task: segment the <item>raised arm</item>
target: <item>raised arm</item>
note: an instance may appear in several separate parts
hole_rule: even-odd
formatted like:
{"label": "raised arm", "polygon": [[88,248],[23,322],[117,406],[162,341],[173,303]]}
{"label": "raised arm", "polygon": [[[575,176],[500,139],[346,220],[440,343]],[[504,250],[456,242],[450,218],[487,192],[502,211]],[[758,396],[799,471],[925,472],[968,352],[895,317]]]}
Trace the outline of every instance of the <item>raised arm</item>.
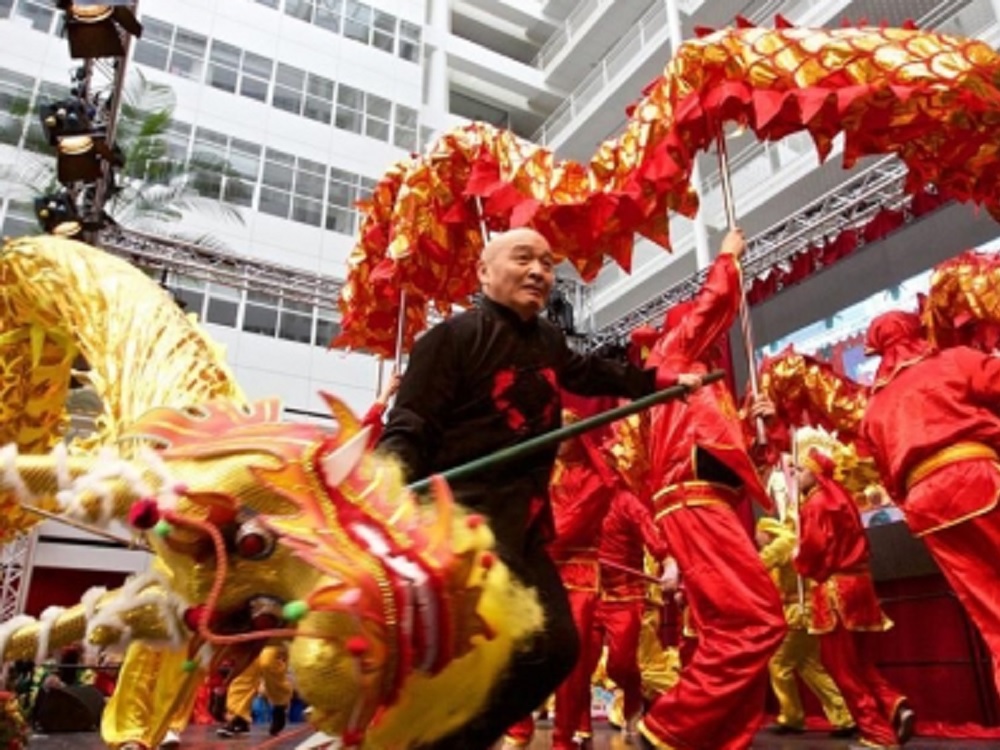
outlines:
{"label": "raised arm", "polygon": [[738,312],[742,295],[742,276],[739,261],[745,248],[745,241],[741,230],[732,230],[726,236],[719,256],[710,268],[705,282],[692,300],[668,312],[664,327],[665,333],[653,348],[649,362],[661,367],[656,380],[661,387],[672,384],[682,372],[672,368],[704,360],[711,349],[732,324]]}

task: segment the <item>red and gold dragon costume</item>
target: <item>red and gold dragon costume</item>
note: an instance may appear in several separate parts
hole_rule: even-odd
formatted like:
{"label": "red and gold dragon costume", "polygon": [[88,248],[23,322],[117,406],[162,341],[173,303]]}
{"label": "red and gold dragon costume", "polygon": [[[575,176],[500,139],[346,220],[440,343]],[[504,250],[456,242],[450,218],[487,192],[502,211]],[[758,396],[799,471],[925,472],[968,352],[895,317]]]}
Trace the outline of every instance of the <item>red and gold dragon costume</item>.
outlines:
{"label": "red and gold dragon costume", "polygon": [[[95,527],[127,520],[157,556],[156,572],[136,577],[121,591],[89,593],[82,604],[34,621],[21,617],[0,626],[2,659],[25,658],[82,638],[102,647],[132,638],[191,644],[192,657],[250,659],[268,641],[286,641],[298,690],[311,706],[310,723],[351,747],[401,749],[442,736],[474,716],[520,640],[541,626],[541,611],[534,594],[518,586],[492,551],[492,535],[483,520],[457,509],[443,480],[434,483],[432,505],[421,504],[404,486],[396,464],[367,450],[368,433],[341,402],[327,397],[337,428],[283,422],[278,401],[246,402],[211,342],[147,276],[125,263],[77,242],[45,237],[8,242],[0,256],[0,284],[4,289],[0,336],[4,369],[5,446],[0,452],[0,500],[14,512],[4,515],[3,538],[26,531],[35,520],[32,505]],[[72,361],[79,352],[90,364],[89,380],[105,405],[96,437],[67,449],[60,441]]]}

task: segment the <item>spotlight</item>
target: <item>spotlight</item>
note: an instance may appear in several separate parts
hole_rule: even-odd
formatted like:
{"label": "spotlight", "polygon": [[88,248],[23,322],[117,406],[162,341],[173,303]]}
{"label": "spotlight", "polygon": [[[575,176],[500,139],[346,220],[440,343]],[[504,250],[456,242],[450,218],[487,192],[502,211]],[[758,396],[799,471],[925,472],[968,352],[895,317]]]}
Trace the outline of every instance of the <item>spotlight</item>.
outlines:
{"label": "spotlight", "polygon": [[75,203],[70,195],[65,192],[38,197],[34,202],[35,215],[41,227],[46,233],[69,238],[79,235],[83,228]]}
{"label": "spotlight", "polygon": [[79,99],[69,98],[53,103],[43,104],[38,111],[46,138],[50,146],[57,147],[60,139],[66,136],[74,136],[87,133],[92,130],[85,103]]}
{"label": "spotlight", "polygon": [[131,0],[111,0],[103,3],[89,2],[85,0],[57,0],[57,6],[65,11],[66,34],[69,42],[71,58],[123,57],[125,53],[124,37],[123,32],[139,37],[142,31],[142,27],[131,9],[125,6],[132,5]]}
{"label": "spotlight", "polygon": [[123,162],[118,149],[113,150],[107,146],[103,130],[97,130],[92,133],[61,138],[59,142],[57,158],[57,178],[60,183],[67,185],[76,181],[93,182],[102,177],[104,160],[120,166]]}
{"label": "spotlight", "polygon": [[104,128],[97,128],[92,125],[86,104],[82,100],[70,98],[50,104],[43,105],[40,109],[40,116],[47,141],[57,149],[57,178],[62,185],[78,181],[95,181],[103,175],[102,159],[117,164],[123,163],[120,150],[108,148]]}

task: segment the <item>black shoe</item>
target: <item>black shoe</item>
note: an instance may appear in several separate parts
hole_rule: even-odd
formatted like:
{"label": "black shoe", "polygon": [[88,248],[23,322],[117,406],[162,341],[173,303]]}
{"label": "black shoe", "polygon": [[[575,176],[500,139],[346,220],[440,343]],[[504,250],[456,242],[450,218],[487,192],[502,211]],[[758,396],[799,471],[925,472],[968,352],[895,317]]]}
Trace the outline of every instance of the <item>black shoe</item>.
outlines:
{"label": "black shoe", "polygon": [[277,736],[287,726],[287,711],[285,706],[272,706],[271,719],[269,730],[270,736]]}
{"label": "black shoe", "polygon": [[829,736],[833,738],[844,739],[849,739],[854,737],[858,732],[858,728],[855,724],[850,726],[835,728],[829,732]]}
{"label": "black shoe", "polygon": [[240,717],[236,716],[221,727],[217,729],[217,736],[224,738],[231,738],[243,734],[249,733],[250,729],[248,722]]}
{"label": "black shoe", "polygon": [[897,708],[893,718],[893,725],[897,735],[900,744],[904,744],[914,736],[916,720],[916,714],[905,702],[901,702]]}

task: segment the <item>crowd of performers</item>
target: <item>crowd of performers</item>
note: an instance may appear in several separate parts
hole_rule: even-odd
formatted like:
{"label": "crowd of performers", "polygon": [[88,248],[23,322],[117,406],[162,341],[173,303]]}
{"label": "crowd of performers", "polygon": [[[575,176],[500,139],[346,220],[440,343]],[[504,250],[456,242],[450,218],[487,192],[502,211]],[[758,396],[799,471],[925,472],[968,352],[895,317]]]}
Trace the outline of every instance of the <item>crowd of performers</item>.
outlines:
{"label": "crowd of performers", "polygon": [[[459,501],[487,514],[497,535],[499,555],[538,591],[547,616],[545,631],[514,663],[486,715],[433,748],[487,748],[505,731],[507,746],[523,745],[531,735],[530,713],[555,692],[554,748],[578,747],[589,732],[589,682],[602,640],[609,646],[609,672],[625,693],[623,729],[647,747],[707,750],[748,748],[763,719],[769,669],[782,707],[777,723],[789,732],[803,728],[802,710],[789,685],[789,673],[798,670],[816,689],[837,735],[856,734],[864,747],[896,748],[912,736],[916,717],[904,698],[860,655],[863,635],[892,626],[879,607],[869,569],[869,549],[855,498],[836,482],[832,457],[819,443],[803,454],[794,469],[801,494],[801,512],[770,523],[775,543],[790,531],[795,534],[783,556],[769,544],[758,551],[735,509],[748,499],[767,511],[774,506],[761,478],[788,443],[788,426],[774,420],[775,405],[759,396],[741,412],[726,383],[701,381],[720,361],[720,347],[741,306],[743,235],[730,231],[696,298],[671,309],[638,364],[619,364],[571,353],[555,328],[539,317],[552,282],[552,257],[545,239],[525,229],[495,238],[486,248],[478,271],[485,298],[481,306],[433,328],[416,346],[379,447],[400,456],[412,477],[424,477],[558,426],[558,387],[573,393],[634,398],[677,383],[689,388],[688,397],[651,408],[643,435],[644,473],[639,488],[619,480],[605,454],[615,449],[580,438],[555,455],[539,454],[460,481],[454,487]],[[1000,607],[993,592],[1000,560],[997,456],[1000,359],[961,347],[937,352],[921,338],[917,315],[893,311],[872,321],[867,349],[882,358],[862,428],[889,493],[903,508],[913,533],[923,537],[995,656],[1000,654]],[[696,642],[674,685],[642,703],[635,634],[641,618],[641,580],[628,581],[622,568],[642,569],[639,541],[655,557],[675,561]],[[796,600],[780,582],[782,563],[792,565]],[[764,442],[753,437],[757,420],[764,422]]]}
{"label": "crowd of performers", "polygon": [[[821,439],[799,446],[797,463],[783,467],[798,486],[799,502],[778,514],[763,480],[789,449],[789,426],[776,419],[775,405],[761,395],[740,408],[723,380],[702,381],[719,363],[722,342],[741,306],[743,235],[731,230],[696,297],[670,310],[662,326],[634,343],[643,356],[630,363],[574,353],[558,328],[542,316],[554,279],[553,256],[543,236],[524,228],[497,235],[487,244],[477,269],[484,297],[476,307],[439,323],[416,342],[383,429],[384,398],[369,416],[375,449],[398,457],[409,480],[419,480],[556,429],[564,419],[560,392],[635,399],[669,386],[684,385],[686,398],[663,402],[643,414],[628,446],[620,429],[588,434],[451,481],[456,501],[486,517],[496,539],[496,553],[520,580],[536,590],[545,614],[545,627],[518,651],[481,715],[419,750],[486,750],[501,741],[508,749],[531,743],[533,713],[555,695],[553,748],[568,750],[589,743],[592,676],[605,650],[604,672],[622,693],[615,713],[626,737],[644,747],[681,750],[738,750],[749,747],[764,718],[768,674],[779,704],[776,731],[797,732],[805,727],[795,679],[797,673],[817,696],[836,736],[856,736],[865,747],[896,748],[913,736],[915,716],[905,699],[860,655],[862,635],[891,627],[877,600],[869,567],[869,548],[855,499],[836,479],[834,456]],[[895,311],[873,320],[866,345],[881,361],[862,428],[891,497],[902,507],[911,530],[923,539],[990,648],[1000,685],[1000,602],[994,593],[1000,567],[1000,463],[1000,359],[959,346],[938,352],[921,337],[917,316]],[[113,748],[146,749],[145,728],[184,715],[188,707],[157,708],[157,682],[146,679],[149,695],[117,695],[105,717],[105,738]],[[286,707],[290,692],[280,652],[267,649],[230,688],[226,734],[239,734],[249,727],[248,704],[263,675],[273,704]],[[689,641],[680,668],[659,641],[661,606],[649,604],[650,581],[683,600]],[[123,668],[161,675],[172,654],[138,644],[131,646]],[[755,542],[736,508],[749,500],[763,510]]]}

